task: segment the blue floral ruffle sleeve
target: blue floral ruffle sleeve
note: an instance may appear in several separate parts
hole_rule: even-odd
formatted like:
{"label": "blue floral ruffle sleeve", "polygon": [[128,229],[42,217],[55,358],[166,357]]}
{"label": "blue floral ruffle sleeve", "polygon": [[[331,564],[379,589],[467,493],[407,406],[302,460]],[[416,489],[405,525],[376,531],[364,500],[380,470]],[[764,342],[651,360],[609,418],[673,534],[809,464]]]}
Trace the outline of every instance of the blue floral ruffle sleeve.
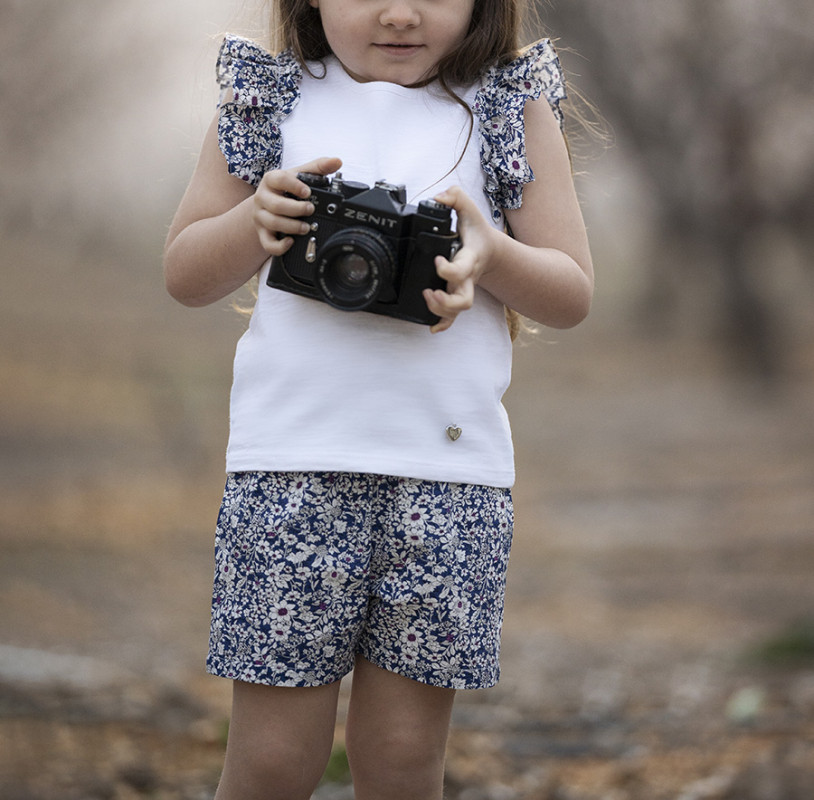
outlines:
{"label": "blue floral ruffle sleeve", "polygon": [[485,192],[491,204],[495,219],[501,219],[503,209],[515,209],[521,207],[523,186],[535,179],[526,157],[524,117],[525,102],[545,96],[562,128],[563,115],[558,103],[566,97],[564,76],[557,54],[549,39],[544,39],[534,44],[508,65],[489,69],[484,76],[474,101],[473,110],[478,121],[480,136],[481,160],[486,177]]}
{"label": "blue floral ruffle sleeve", "polygon": [[[217,62],[217,78],[222,91],[218,131],[219,146],[227,161],[229,172],[257,187],[265,171],[279,167],[282,155],[282,141],[279,125],[299,101],[302,69],[291,52],[284,51],[275,57],[252,41],[236,36],[227,36],[222,44]],[[229,89],[233,90],[230,99],[223,103]]]}

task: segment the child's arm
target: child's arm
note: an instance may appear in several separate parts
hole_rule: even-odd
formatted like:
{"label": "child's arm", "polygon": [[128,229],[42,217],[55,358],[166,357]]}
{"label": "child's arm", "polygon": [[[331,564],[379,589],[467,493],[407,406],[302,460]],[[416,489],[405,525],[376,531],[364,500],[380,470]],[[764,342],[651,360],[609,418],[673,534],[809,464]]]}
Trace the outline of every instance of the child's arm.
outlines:
{"label": "child's arm", "polygon": [[476,283],[506,305],[533,320],[554,328],[569,328],[581,322],[589,311],[593,290],[593,270],[587,235],[575,191],[567,149],[557,121],[544,97],[526,104],[525,121],[527,156],[536,178],[524,187],[521,209],[506,210],[506,217],[516,238],[512,238],[491,226],[481,215],[473,202],[461,189],[454,187],[436,198],[458,212],[458,228],[464,245],[452,262],[438,259],[438,273],[448,281],[448,292],[429,292],[425,294],[430,311],[443,318],[433,331],[448,329],[459,312],[471,306]]}
{"label": "child's arm", "polygon": [[342,166],[338,158],[324,158],[291,170],[276,170],[266,173],[257,189],[228,173],[226,161],[217,144],[217,117],[206,134],[195,171],[169,230],[164,253],[164,271],[167,290],[177,301],[190,306],[203,306],[221,299],[245,284],[260,268],[270,255],[280,255],[292,245],[291,238],[278,239],[276,233],[303,233],[307,225],[298,218],[312,213],[313,207],[307,201],[285,197],[286,192],[306,199],[311,190],[296,178],[298,170],[328,174]]}

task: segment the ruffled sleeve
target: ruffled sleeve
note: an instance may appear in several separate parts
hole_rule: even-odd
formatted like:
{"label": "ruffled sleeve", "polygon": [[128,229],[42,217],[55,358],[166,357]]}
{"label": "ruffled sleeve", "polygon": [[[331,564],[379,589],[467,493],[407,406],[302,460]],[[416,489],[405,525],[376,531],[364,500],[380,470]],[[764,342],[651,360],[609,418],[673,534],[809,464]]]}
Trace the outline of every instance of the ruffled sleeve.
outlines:
{"label": "ruffled sleeve", "polygon": [[279,167],[282,155],[281,122],[293,109],[299,100],[302,69],[290,51],[284,51],[277,56],[273,56],[254,42],[237,36],[227,36],[222,44],[217,62],[217,79],[222,90],[218,130],[219,146],[227,161],[229,172],[257,187],[265,171]]}
{"label": "ruffled sleeve", "polygon": [[502,210],[520,208],[523,186],[535,179],[526,157],[524,111],[526,102],[545,95],[562,129],[563,115],[558,103],[566,97],[564,77],[558,57],[550,40],[546,39],[534,44],[519,57],[505,66],[491,68],[485,75],[475,98],[473,109],[479,125],[482,164],[486,175],[485,191],[492,207],[495,219],[502,218]]}

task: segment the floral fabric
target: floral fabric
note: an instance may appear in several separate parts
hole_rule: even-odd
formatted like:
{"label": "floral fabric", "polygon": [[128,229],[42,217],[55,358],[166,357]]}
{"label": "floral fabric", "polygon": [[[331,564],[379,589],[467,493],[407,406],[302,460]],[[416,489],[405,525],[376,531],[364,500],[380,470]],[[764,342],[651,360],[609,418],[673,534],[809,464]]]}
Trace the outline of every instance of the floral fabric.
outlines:
{"label": "floral fabric", "polygon": [[500,217],[502,209],[515,209],[521,206],[523,186],[535,179],[526,157],[524,111],[526,102],[545,96],[562,128],[563,114],[559,104],[566,96],[563,72],[557,54],[548,39],[539,41],[505,67],[492,67],[485,75],[473,105],[473,110],[479,122],[482,166],[486,175],[485,190],[496,218]]}
{"label": "floral fabric", "polygon": [[311,686],[335,682],[352,669],[356,653],[385,669],[428,684],[459,689],[488,687],[497,682],[500,627],[513,517],[509,490],[463,484],[446,484],[401,478],[341,473],[239,473],[228,476],[216,537],[216,563],[208,670],[214,674],[243,681],[284,686]]}
{"label": "floral fabric", "polygon": [[[217,76],[223,95],[219,124],[219,144],[231,172],[256,187],[266,171],[279,167],[282,156],[281,123],[298,103],[303,70],[289,50],[273,56],[255,43],[240,37],[226,36],[217,61]],[[533,45],[509,65],[490,68],[484,75],[477,90],[472,108],[478,123],[481,159],[486,178],[484,189],[497,220],[504,209],[521,207],[523,185],[535,179],[526,157],[524,119],[524,108],[527,100],[545,96],[562,126],[563,115],[558,103],[566,97],[563,73],[556,52],[548,39]]]}
{"label": "floral fabric", "polygon": [[[280,132],[280,122],[293,110],[299,99],[299,85],[302,78],[302,68],[289,50],[275,57],[251,41],[240,37],[227,36],[222,45],[217,63],[217,77],[221,90],[221,109],[218,128],[219,146],[227,161],[229,172],[257,187],[265,172],[280,166],[282,155],[282,138]],[[227,100],[229,88],[233,95]]]}

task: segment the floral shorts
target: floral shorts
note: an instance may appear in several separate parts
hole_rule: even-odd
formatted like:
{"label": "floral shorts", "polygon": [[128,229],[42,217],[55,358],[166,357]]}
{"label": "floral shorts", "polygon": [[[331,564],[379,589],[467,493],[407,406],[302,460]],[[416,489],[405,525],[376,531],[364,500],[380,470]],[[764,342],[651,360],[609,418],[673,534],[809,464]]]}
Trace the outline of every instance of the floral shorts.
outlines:
{"label": "floral shorts", "polygon": [[430,685],[459,689],[489,687],[497,682],[506,571],[512,534],[513,514],[510,490],[464,484],[450,484],[365,474],[248,472],[229,475],[218,521],[208,672],[231,679],[280,686],[312,686],[332,683],[351,671],[357,654],[380,667]]}

